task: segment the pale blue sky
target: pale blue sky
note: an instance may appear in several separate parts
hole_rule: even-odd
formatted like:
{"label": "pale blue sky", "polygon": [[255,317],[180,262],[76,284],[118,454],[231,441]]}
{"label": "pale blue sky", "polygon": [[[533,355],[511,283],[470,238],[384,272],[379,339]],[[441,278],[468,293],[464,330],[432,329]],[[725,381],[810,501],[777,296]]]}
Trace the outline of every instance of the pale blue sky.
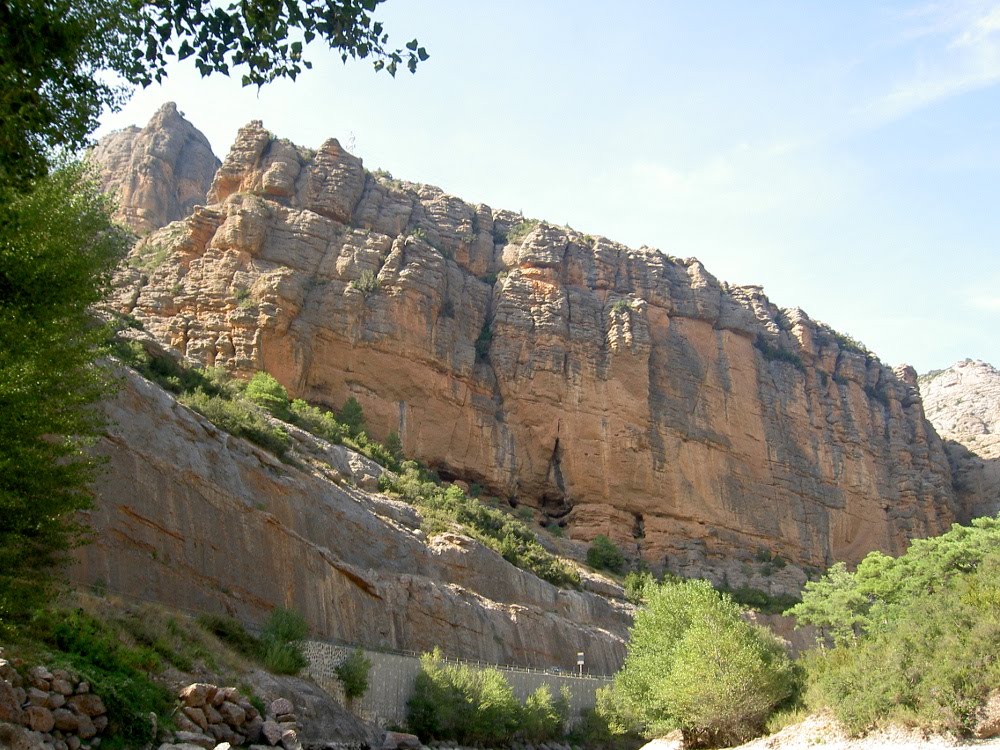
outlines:
{"label": "pale blue sky", "polygon": [[173,99],[223,158],[239,126],[259,118],[271,131],[308,147],[335,136],[372,168],[386,168],[398,177],[427,182],[465,198],[683,257],[696,256],[722,281],[762,284],[776,305],[798,308],[863,341],[890,365],[906,362],[925,372],[970,356],[1000,364],[1000,94],[1000,2],[603,2],[559,0],[493,3],[465,0],[390,0],[378,11],[396,45],[416,36],[432,55],[415,76],[402,71],[395,79],[311,48],[315,69],[294,83],[278,83],[258,93],[222,76],[203,80],[186,64],[172,69],[167,84],[138,92],[121,113],[105,117],[101,131],[145,122],[162,102]]}

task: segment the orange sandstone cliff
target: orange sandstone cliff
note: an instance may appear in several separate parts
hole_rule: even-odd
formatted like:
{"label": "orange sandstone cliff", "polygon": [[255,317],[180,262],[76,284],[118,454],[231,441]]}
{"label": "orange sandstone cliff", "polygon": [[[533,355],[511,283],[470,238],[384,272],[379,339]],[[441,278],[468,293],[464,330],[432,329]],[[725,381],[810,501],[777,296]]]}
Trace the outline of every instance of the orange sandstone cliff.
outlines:
{"label": "orange sandstone cliff", "polygon": [[789,590],[801,584],[808,569],[840,560],[856,561],[873,548],[898,554],[910,538],[939,533],[969,512],[956,495],[942,441],[926,421],[913,369],[893,368],[798,309],[778,309],[758,287],[733,287],[717,280],[696,259],[680,259],[460,200],[435,188],[371,173],[333,139],[313,151],[279,140],[255,121],[242,129],[200,207],[142,240],[134,249],[115,300],[116,308],[137,318],[157,339],[201,363],[245,374],[267,369],[297,397],[334,406],[356,397],[376,438],[398,432],[406,453],[438,469],[442,477],[475,481],[512,504],[534,508],[538,521],[562,525],[572,538],[588,540],[602,533],[655,568],[769,590]]}

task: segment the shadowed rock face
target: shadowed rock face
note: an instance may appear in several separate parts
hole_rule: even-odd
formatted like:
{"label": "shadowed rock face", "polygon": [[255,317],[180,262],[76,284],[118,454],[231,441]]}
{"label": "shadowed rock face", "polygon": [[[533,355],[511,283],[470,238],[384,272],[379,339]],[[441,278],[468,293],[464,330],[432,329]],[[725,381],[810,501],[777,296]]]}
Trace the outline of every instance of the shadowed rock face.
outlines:
{"label": "shadowed rock face", "polygon": [[988,363],[967,359],[944,370],[920,376],[920,387],[928,418],[945,441],[948,454],[953,466],[956,490],[973,516],[994,515],[1000,511],[1000,371]]}
{"label": "shadowed rock face", "polygon": [[[944,447],[926,420],[912,369],[893,370],[799,309],[779,309],[757,288],[721,284],[699,263],[617,243],[460,200],[437,189],[370,174],[333,139],[312,152],[274,138],[257,121],[245,127],[216,175],[205,207],[148,238],[132,252],[136,267],[123,275],[116,306],[140,319],[157,338],[199,361],[245,374],[265,368],[296,396],[336,406],[352,395],[361,403],[375,437],[398,431],[406,452],[450,475],[478,482],[497,495],[532,506],[580,540],[603,533],[656,567],[774,591],[793,589],[804,581],[802,567],[857,560],[874,548],[898,554],[909,538],[939,533],[966,512],[956,499]],[[795,565],[761,563],[774,554]],[[165,248],[168,254],[155,265],[147,261]]]}
{"label": "shadowed rock face", "polygon": [[101,140],[88,158],[99,167],[99,174],[103,190],[118,197],[119,207],[115,217],[142,235],[191,214],[196,204],[204,204],[207,190],[220,163],[205,136],[178,113],[175,103],[163,104],[144,128],[130,127],[111,134]]}
{"label": "shadowed rock face", "polygon": [[[93,543],[77,550],[71,576],[80,585],[102,584],[110,591],[199,612],[227,612],[260,624],[274,606],[292,607],[305,617],[313,634],[367,646],[427,651],[438,645],[447,655],[521,665],[573,667],[577,651],[585,651],[594,671],[610,673],[621,665],[632,608],[586,592],[561,590],[506,562],[500,555],[461,535],[445,534],[425,543],[417,513],[409,505],[365,492],[343,481],[352,469],[306,465],[305,458],[295,467],[217,428],[135,373],[126,372],[118,395],[105,405],[110,428],[95,450],[109,459],[87,524],[96,531]],[[311,440],[302,432],[295,440]]]}

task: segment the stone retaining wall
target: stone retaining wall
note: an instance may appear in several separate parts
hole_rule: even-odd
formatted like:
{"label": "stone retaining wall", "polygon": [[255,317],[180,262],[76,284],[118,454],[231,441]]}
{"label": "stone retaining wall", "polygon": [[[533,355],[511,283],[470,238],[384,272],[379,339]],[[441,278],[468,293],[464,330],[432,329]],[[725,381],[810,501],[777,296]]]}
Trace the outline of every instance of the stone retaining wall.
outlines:
{"label": "stone retaining wall", "polygon": [[[383,726],[405,724],[406,704],[410,697],[419,668],[419,657],[415,655],[379,652],[364,650],[365,655],[372,663],[369,688],[365,695],[352,706],[352,710],[363,718]],[[570,692],[570,724],[585,710],[594,706],[597,689],[612,682],[609,677],[576,676],[464,661],[460,662],[475,667],[493,667],[503,672],[518,699],[522,701],[541,685],[548,684],[554,696],[558,696],[561,688],[566,685]],[[304,651],[309,661],[307,672],[313,680],[346,706],[343,689],[334,671],[354,649],[340,644],[317,641],[307,641]]]}

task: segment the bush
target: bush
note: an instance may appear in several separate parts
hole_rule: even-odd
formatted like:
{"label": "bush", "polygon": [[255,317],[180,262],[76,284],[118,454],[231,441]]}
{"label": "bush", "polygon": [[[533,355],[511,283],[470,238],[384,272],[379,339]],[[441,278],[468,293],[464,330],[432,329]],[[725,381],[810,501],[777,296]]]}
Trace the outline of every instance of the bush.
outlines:
{"label": "bush", "polygon": [[150,718],[151,713],[163,718],[170,715],[174,702],[170,692],[149,677],[149,673],[161,670],[160,659],[153,650],[146,647],[129,647],[122,643],[112,628],[82,610],[66,612],[46,613],[35,625],[43,641],[59,650],[57,659],[91,684],[93,691],[102,697],[108,711],[108,736],[114,738],[107,744],[120,743],[118,747],[141,747],[155,740],[155,727]]}
{"label": "bush", "polygon": [[359,402],[352,396],[347,399],[342,407],[337,413],[337,420],[347,427],[349,435],[353,437],[357,436],[365,430],[365,421],[362,408]]}
{"label": "bush", "polygon": [[616,573],[620,573],[624,566],[625,562],[624,556],[617,546],[604,534],[596,536],[587,552],[587,564],[598,570],[605,570]]}
{"label": "bush", "polygon": [[290,421],[309,432],[334,444],[340,444],[349,433],[348,427],[338,421],[332,412],[323,410],[300,399],[294,399],[289,406]]}
{"label": "bush", "polygon": [[827,630],[838,643],[846,643],[893,622],[918,599],[946,587],[952,579],[974,572],[985,556],[1000,547],[1000,518],[985,517],[973,520],[970,526],[953,525],[949,531],[938,537],[914,540],[904,555],[893,558],[879,552],[873,552],[866,556],[852,574],[842,562],[833,565],[820,580],[807,582],[801,602],[787,612],[804,624],[811,624]]}
{"label": "bush", "polygon": [[295,611],[276,607],[263,627],[260,639],[262,649],[260,658],[265,667],[273,673],[294,675],[309,664],[302,650],[302,641],[308,633],[308,627],[303,617]]}
{"label": "bush", "polygon": [[356,648],[335,670],[336,676],[343,686],[346,698],[350,701],[361,697],[367,692],[369,685],[369,676],[372,663],[365,655],[361,648]]}
{"label": "bush", "polygon": [[452,740],[464,745],[479,743],[500,744],[510,740],[521,722],[521,708],[504,676],[495,669],[478,670],[467,666],[445,663],[439,649],[422,655],[413,693],[407,705],[407,721],[409,729],[425,742],[436,740]]}
{"label": "bush", "polygon": [[264,371],[255,373],[248,383],[244,392],[247,399],[266,410],[274,416],[285,421],[290,421],[291,417],[287,390],[270,374]]}
{"label": "bush", "polygon": [[807,700],[811,708],[830,707],[851,733],[861,733],[876,726],[899,721],[934,731],[969,733],[988,694],[1000,680],[1000,579],[1000,521],[984,517],[968,527],[955,526],[941,537],[914,541],[905,555],[895,559],[875,552],[866,557],[853,574],[837,564],[821,580],[808,585],[801,604],[790,610],[804,622],[828,628],[835,638],[835,648],[816,650],[805,658],[809,684]]}
{"label": "bush", "polygon": [[648,604],[637,612],[624,665],[610,689],[603,694],[600,706],[615,731],[635,730],[651,738],[680,728],[691,745],[737,744],[760,732],[771,712],[796,693],[796,675],[778,640],[765,630],[742,621],[739,608],[726,596],[718,593],[706,581],[685,581],[646,588]]}
{"label": "bush", "polygon": [[525,740],[534,743],[546,742],[561,737],[564,733],[564,728],[569,712],[569,700],[568,693],[561,693],[559,698],[554,698],[548,684],[543,684],[526,698],[522,712],[518,734]]}
{"label": "bush", "polygon": [[361,291],[366,299],[379,288],[380,281],[374,271],[367,269],[359,274],[359,278],[350,282],[350,287]]}
{"label": "bush", "polygon": [[287,432],[281,427],[270,423],[260,412],[257,407],[245,400],[229,400],[221,396],[211,396],[200,390],[191,393],[180,395],[179,402],[200,413],[216,425],[234,435],[245,438],[271,451],[281,458],[286,454],[291,442]]}
{"label": "bush", "polygon": [[557,586],[577,586],[580,580],[577,572],[544,549],[530,530],[521,522],[500,510],[488,507],[478,500],[468,497],[458,486],[443,487],[434,483],[412,460],[401,463],[399,477],[385,480],[385,488],[399,495],[419,508],[424,519],[424,532],[432,534],[460,525],[466,533],[501,554],[508,562],[527,570]]}
{"label": "bush", "polygon": [[645,601],[647,588],[656,586],[656,582],[652,574],[647,571],[637,572],[633,571],[627,574],[624,581],[624,591],[626,599],[634,604],[640,604]]}
{"label": "bush", "polygon": [[213,634],[235,651],[245,657],[255,659],[259,658],[261,647],[260,640],[249,633],[239,621],[227,615],[217,615],[203,614],[198,616],[196,620],[204,629]]}
{"label": "bush", "polygon": [[292,610],[277,608],[271,614],[263,628],[259,638],[249,633],[244,626],[232,617],[221,615],[200,615],[197,619],[199,624],[242,655],[260,663],[269,671],[276,674],[296,674],[309,664],[303,653],[301,643],[308,633],[308,627],[300,614]]}

